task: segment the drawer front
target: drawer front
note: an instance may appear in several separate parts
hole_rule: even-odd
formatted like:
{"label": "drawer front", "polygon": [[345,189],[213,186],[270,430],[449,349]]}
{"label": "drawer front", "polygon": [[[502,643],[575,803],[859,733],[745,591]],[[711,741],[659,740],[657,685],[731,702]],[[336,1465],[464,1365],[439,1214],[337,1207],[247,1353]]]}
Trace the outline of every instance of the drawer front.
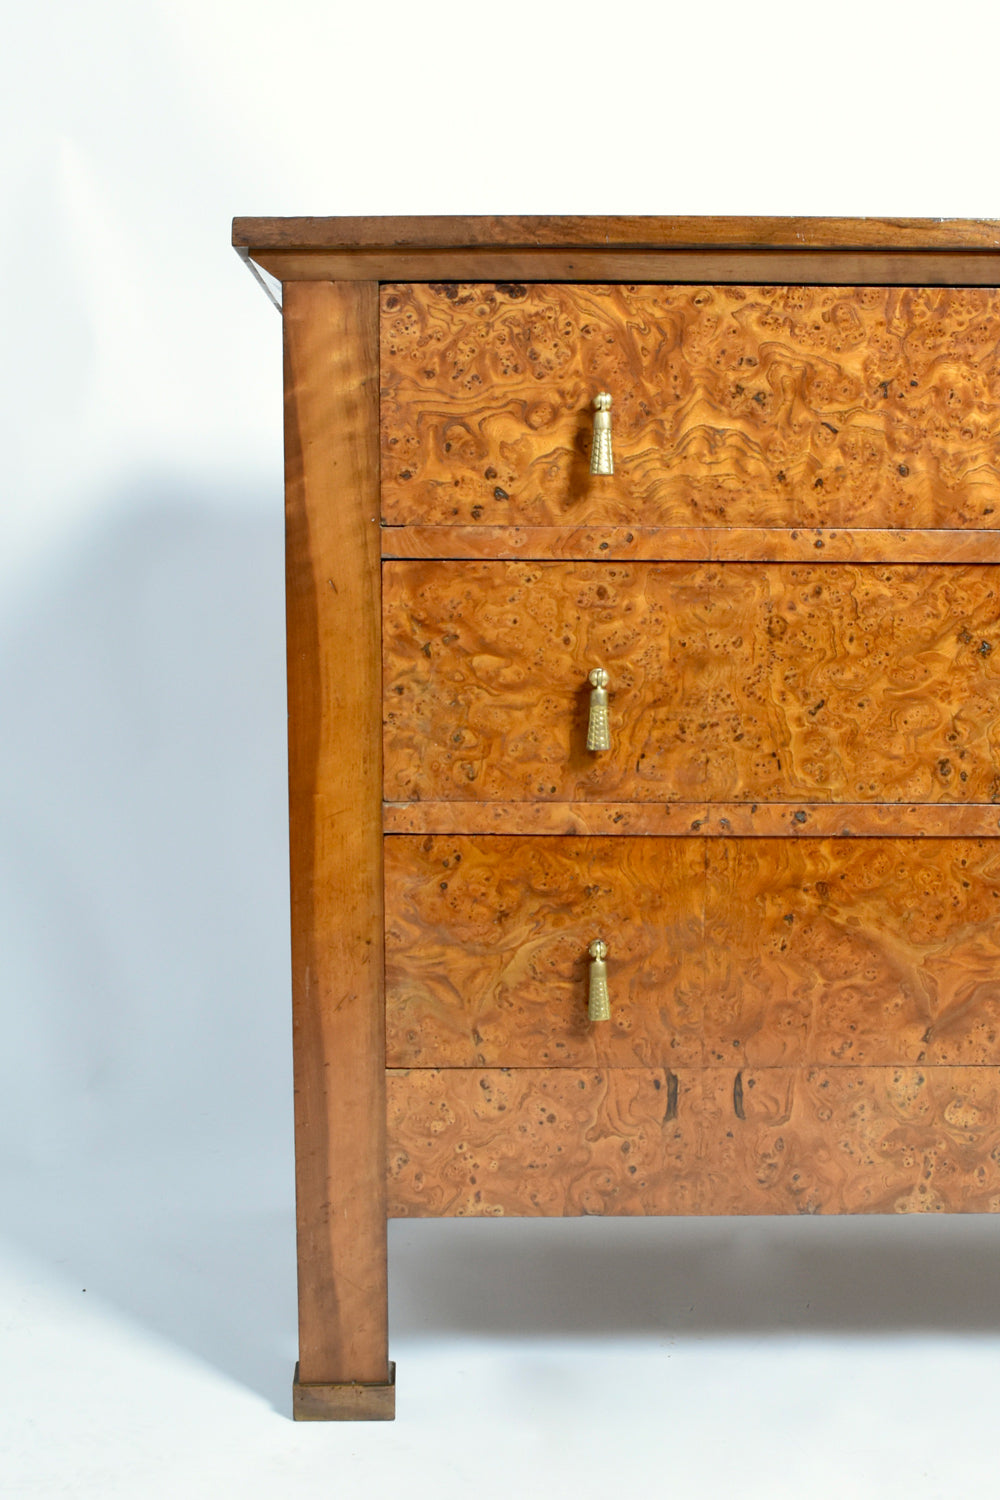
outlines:
{"label": "drawer front", "polygon": [[[652,563],[388,562],[383,566],[385,795],[388,800],[864,802],[868,803],[988,803],[1000,800],[1000,572],[992,566],[932,566]],[[604,667],[610,676],[611,749],[598,755],[587,750],[588,672]]]}
{"label": "drawer front", "polygon": [[[675,1065],[702,1061],[705,841],[696,839],[452,837],[399,837],[385,840],[386,984],[387,1058],[389,1066],[550,1066],[594,1063]],[[588,1023],[588,944],[598,938],[608,945],[612,1020],[601,1025]]]}
{"label": "drawer front", "polygon": [[995,1068],[840,1068],[825,1069],[701,1070],[456,1070],[443,1073],[426,1069],[388,1073],[388,1209],[392,1216],[481,1215],[883,1213],[925,1211],[998,1212],[1000,1206],[1000,1072]]}
{"label": "drawer front", "polygon": [[[1000,1065],[1000,842],[956,839],[743,839],[395,837],[385,841],[387,1059],[390,1067],[578,1067],[592,1065],[667,1067],[940,1064]],[[597,937],[607,943],[611,1021],[587,1023],[588,944]]]}
{"label": "drawer front", "polygon": [[[381,306],[382,517],[387,524],[734,526],[995,527],[1000,521],[1000,294],[987,289],[886,287],[498,285],[424,284],[383,286]],[[601,389],[612,394],[615,474],[594,479],[588,472],[593,398]]]}

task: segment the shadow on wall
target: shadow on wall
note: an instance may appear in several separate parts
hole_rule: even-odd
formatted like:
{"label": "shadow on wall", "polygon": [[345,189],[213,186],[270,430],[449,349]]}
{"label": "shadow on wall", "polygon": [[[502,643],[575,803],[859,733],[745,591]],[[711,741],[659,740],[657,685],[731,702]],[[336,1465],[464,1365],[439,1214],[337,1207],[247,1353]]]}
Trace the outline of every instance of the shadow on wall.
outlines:
{"label": "shadow on wall", "polygon": [[[200,495],[189,485],[159,484],[121,495],[89,531],[64,544],[17,591],[16,611],[0,619],[0,878],[3,884],[0,1085],[0,1149],[10,1164],[10,1188],[0,1195],[0,1228],[120,1307],[144,1319],[261,1388],[278,1356],[252,1343],[261,1332],[293,1340],[294,1286],[288,954],[282,497]],[[267,1281],[285,1289],[269,1317]]]}
{"label": "shadow on wall", "polygon": [[[0,1230],[87,1291],[288,1411],[295,1346],[287,916],[281,504],[221,505],[175,488],[123,497],[120,506],[22,595],[18,616],[0,622],[3,933],[3,1046],[0,1050],[0,1135],[13,1159],[0,1196]],[[994,1219],[450,1221],[392,1225],[390,1266],[393,1339],[422,1337],[743,1337],[800,1332],[883,1334],[1000,1332],[1000,1222]]]}
{"label": "shadow on wall", "polygon": [[591,1336],[655,1339],[823,1334],[868,1336],[1000,1334],[1000,1219],[994,1216],[905,1216],[688,1219],[477,1220],[398,1222],[390,1226],[392,1329],[398,1337],[457,1332],[524,1338]]}

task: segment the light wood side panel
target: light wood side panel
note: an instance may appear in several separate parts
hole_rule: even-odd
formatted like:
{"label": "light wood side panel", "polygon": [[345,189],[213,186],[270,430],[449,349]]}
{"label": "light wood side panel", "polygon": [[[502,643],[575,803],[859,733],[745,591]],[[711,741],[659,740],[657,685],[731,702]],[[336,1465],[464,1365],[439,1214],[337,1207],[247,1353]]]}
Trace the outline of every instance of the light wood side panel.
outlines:
{"label": "light wood side panel", "polygon": [[1000,1071],[995,1068],[837,1068],[735,1070],[414,1070],[389,1073],[389,1212],[394,1216],[645,1214],[740,1214],[952,1212],[1000,1211]]}
{"label": "light wood side panel", "polygon": [[[383,517],[390,524],[625,525],[639,518],[646,526],[997,527],[1000,520],[1000,293],[988,289],[923,287],[663,286],[441,282],[384,285],[381,322]],[[604,388],[614,397],[615,476],[592,478],[588,466],[593,396]]]}
{"label": "light wood side panel", "polygon": [[[701,1063],[704,960],[705,847],[701,840],[494,838],[387,839],[385,848],[387,1057],[389,1066],[673,1065]],[[608,944],[613,977],[611,1022],[596,1026],[587,1022],[588,943],[599,936]]]}
{"label": "light wood side panel", "polygon": [[382,550],[384,558],[415,558],[543,560],[549,559],[600,560],[644,559],[657,561],[698,560],[763,562],[767,561],[909,563],[1000,563],[1000,530],[831,529],[613,526],[599,528],[564,526],[475,526],[412,525],[382,527]]}
{"label": "light wood side panel", "polygon": [[385,1124],[380,797],[378,453],[377,446],[377,294],[374,285],[314,283],[289,287],[284,305],[290,824],[300,1340],[299,1380],[305,1385],[388,1382],[384,1154]]}
{"label": "light wood side panel", "polygon": [[[388,801],[650,802],[981,803],[1000,800],[1000,575],[996,568],[785,564],[421,562],[385,562],[385,796]],[[586,751],[587,673],[595,664],[607,668],[611,683],[612,750],[599,756]]]}
{"label": "light wood side panel", "polygon": [[811,1064],[862,1065],[904,1063],[1000,1065],[1000,841],[898,839],[872,840],[713,840],[706,843],[703,1031],[706,1063],[744,1063],[750,1067]]}

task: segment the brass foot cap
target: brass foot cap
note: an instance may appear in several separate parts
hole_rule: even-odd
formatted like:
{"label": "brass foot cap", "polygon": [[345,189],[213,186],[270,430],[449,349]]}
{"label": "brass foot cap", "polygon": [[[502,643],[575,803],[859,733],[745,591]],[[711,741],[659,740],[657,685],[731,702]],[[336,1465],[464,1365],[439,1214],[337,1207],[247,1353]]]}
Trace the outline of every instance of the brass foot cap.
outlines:
{"label": "brass foot cap", "polygon": [[299,1379],[299,1367],[296,1363],[293,1387],[293,1418],[298,1421],[392,1421],[395,1416],[395,1363],[390,1361],[388,1367],[388,1381],[384,1383],[347,1382],[343,1383],[302,1383]]}

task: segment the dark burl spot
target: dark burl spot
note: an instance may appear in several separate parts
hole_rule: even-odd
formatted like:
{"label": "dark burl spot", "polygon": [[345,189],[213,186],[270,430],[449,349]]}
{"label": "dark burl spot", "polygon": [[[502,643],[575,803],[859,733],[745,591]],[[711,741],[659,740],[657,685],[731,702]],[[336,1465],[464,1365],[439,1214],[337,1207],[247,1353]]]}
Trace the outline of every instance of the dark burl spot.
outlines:
{"label": "dark burl spot", "polygon": [[501,486],[496,486],[493,492],[494,498],[498,500],[505,500],[509,499],[509,494]]}
{"label": "dark burl spot", "polygon": [[910,471],[906,464],[900,464],[898,467],[898,472],[902,478],[908,477]]}
{"label": "dark burl spot", "polygon": [[400,472],[398,476],[400,480],[410,480],[412,477],[412,472],[408,469]]}
{"label": "dark burl spot", "polygon": [[980,645],[979,650],[979,654],[984,656],[991,653],[992,647],[988,641],[983,640]]}
{"label": "dark burl spot", "polygon": [[527,289],[525,285],[514,283],[495,283],[497,292],[516,300],[524,299],[527,295]]}

